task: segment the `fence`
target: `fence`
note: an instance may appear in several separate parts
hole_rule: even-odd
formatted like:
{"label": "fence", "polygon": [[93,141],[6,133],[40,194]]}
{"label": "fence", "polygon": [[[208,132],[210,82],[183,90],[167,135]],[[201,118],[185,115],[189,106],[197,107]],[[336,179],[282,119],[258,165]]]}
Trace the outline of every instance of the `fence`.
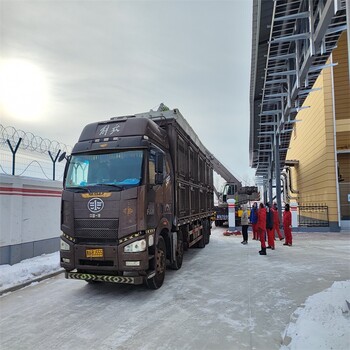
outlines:
{"label": "fence", "polygon": [[6,127],[0,124],[0,173],[7,175],[19,175],[37,178],[56,180],[62,180],[65,162],[59,163],[57,161],[62,152],[71,153],[71,147],[62,143],[37,136],[30,132],[25,132],[14,128],[10,126]]}
{"label": "fence", "polygon": [[314,204],[312,205],[299,205],[299,226],[310,227],[329,227],[328,206],[321,204]]}

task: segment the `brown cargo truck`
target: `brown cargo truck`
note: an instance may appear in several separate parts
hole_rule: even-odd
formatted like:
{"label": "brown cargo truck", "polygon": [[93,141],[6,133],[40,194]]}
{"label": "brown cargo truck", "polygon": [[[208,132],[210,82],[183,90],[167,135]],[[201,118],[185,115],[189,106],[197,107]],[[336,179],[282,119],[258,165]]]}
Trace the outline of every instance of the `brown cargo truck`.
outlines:
{"label": "brown cargo truck", "polygon": [[211,230],[211,218],[213,214],[213,169],[207,151],[189,125],[177,109],[164,111],[153,111],[132,116],[116,117],[109,120],[90,124],[84,128],[78,142],[74,147],[71,155],[65,157],[67,161],[64,178],[61,212],[61,229],[60,264],[66,271],[66,278],[79,279],[91,282],[109,282],[133,284],[145,284],[153,290],[162,286],[164,280],[166,268],[179,269],[182,264],[184,251],[190,247],[204,248],[209,241]]}

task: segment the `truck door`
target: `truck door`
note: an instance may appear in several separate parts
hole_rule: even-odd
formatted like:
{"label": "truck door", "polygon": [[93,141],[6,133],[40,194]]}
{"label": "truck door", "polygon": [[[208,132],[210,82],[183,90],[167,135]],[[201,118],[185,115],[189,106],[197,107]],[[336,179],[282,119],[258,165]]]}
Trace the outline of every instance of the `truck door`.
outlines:
{"label": "truck door", "polygon": [[148,198],[149,200],[147,212],[148,222],[150,227],[156,227],[164,216],[168,216],[167,213],[171,213],[172,210],[169,201],[172,196],[167,193],[170,192],[165,189],[171,186],[170,179],[166,175],[167,171],[166,170],[167,166],[164,152],[159,149],[151,148],[149,155],[148,167],[149,185]]}
{"label": "truck door", "polygon": [[174,210],[173,207],[173,180],[171,174],[171,169],[169,159],[166,158],[164,162],[164,169],[163,184],[164,190],[163,195],[164,211],[164,215],[170,224],[172,223]]}

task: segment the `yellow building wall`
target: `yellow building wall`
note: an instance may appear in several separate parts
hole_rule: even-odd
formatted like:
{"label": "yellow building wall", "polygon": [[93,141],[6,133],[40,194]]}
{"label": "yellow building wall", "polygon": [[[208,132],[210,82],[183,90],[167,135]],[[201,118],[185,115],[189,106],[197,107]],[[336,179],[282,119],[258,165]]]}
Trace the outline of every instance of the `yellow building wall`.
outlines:
{"label": "yellow building wall", "polygon": [[[349,120],[350,122],[350,95],[349,72],[348,59],[347,36],[345,31],[339,39],[337,49],[334,50],[333,55],[333,61],[338,64],[334,68],[334,88],[335,102],[336,116],[337,124],[350,127]],[[338,143],[338,136],[337,138],[338,150],[340,145]],[[350,135],[349,129],[346,134]],[[350,143],[349,139],[347,143]]]}
{"label": "yellow building wall", "polygon": [[[350,98],[346,33],[343,33],[338,43],[338,48],[333,51],[333,61],[339,64],[333,68],[333,78],[335,87],[333,96],[332,90],[332,68],[327,68],[323,70],[314,85],[315,89],[319,88],[320,90],[310,93],[303,105],[311,107],[299,112],[296,119],[302,121],[295,124],[286,160],[298,160],[299,164],[291,169],[292,177],[292,187],[298,191],[296,200],[301,205],[321,204],[328,205],[329,221],[334,224],[338,224],[337,172],[336,174],[337,162],[334,141],[336,127],[337,149],[349,149],[350,139],[350,109],[349,104]],[[339,157],[342,162],[347,158],[347,163],[342,163],[343,167],[349,167],[349,155]],[[336,126],[334,126],[334,111],[336,116]],[[335,101],[335,106],[333,106],[333,97]]]}
{"label": "yellow building wall", "polygon": [[350,91],[349,72],[348,59],[347,40],[346,33],[343,33],[338,42],[338,48],[333,53],[333,60],[339,64],[334,69],[334,81],[335,87],[334,91],[335,99],[336,121],[336,134],[338,157],[337,155],[340,182],[339,183],[339,198],[341,210],[340,211],[342,220],[350,220],[350,204],[348,201],[348,194],[350,194],[350,112]]}

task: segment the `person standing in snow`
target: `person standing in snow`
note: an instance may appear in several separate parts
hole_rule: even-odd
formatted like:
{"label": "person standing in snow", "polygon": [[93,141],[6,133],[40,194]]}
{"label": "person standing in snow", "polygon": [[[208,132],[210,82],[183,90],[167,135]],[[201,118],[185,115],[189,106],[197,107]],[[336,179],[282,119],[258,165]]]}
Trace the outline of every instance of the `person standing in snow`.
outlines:
{"label": "person standing in snow", "polygon": [[277,232],[277,234],[281,242],[284,239],[281,233],[280,228],[280,222],[279,217],[278,208],[276,203],[274,203],[272,208],[271,209],[272,213],[273,212],[274,221],[273,232],[274,238],[275,236],[275,232]]}
{"label": "person standing in snow", "polygon": [[266,246],[265,242],[266,226],[266,209],[263,204],[264,203],[260,203],[258,211],[258,219],[257,224],[258,236],[260,240],[261,244],[261,249],[259,252],[260,255],[266,255]]}
{"label": "person standing in snow", "polygon": [[243,239],[242,244],[247,244],[248,242],[248,232],[249,220],[248,215],[247,206],[245,203],[242,207],[243,210],[241,218],[242,231]]}
{"label": "person standing in snow", "polygon": [[268,240],[268,244],[267,249],[271,249],[273,250],[275,249],[274,238],[274,229],[273,231],[274,223],[274,218],[273,213],[270,207],[270,203],[266,203],[266,227]]}
{"label": "person standing in snow", "polygon": [[291,215],[290,208],[289,204],[285,204],[285,209],[283,213],[283,226],[285,238],[285,243],[282,245],[291,246],[292,246],[292,229],[291,231],[292,225],[292,219]]}
{"label": "person standing in snow", "polygon": [[253,238],[253,240],[257,240],[259,239],[257,227],[258,215],[258,211],[257,202],[254,202],[251,210],[249,219],[251,224],[252,224]]}

